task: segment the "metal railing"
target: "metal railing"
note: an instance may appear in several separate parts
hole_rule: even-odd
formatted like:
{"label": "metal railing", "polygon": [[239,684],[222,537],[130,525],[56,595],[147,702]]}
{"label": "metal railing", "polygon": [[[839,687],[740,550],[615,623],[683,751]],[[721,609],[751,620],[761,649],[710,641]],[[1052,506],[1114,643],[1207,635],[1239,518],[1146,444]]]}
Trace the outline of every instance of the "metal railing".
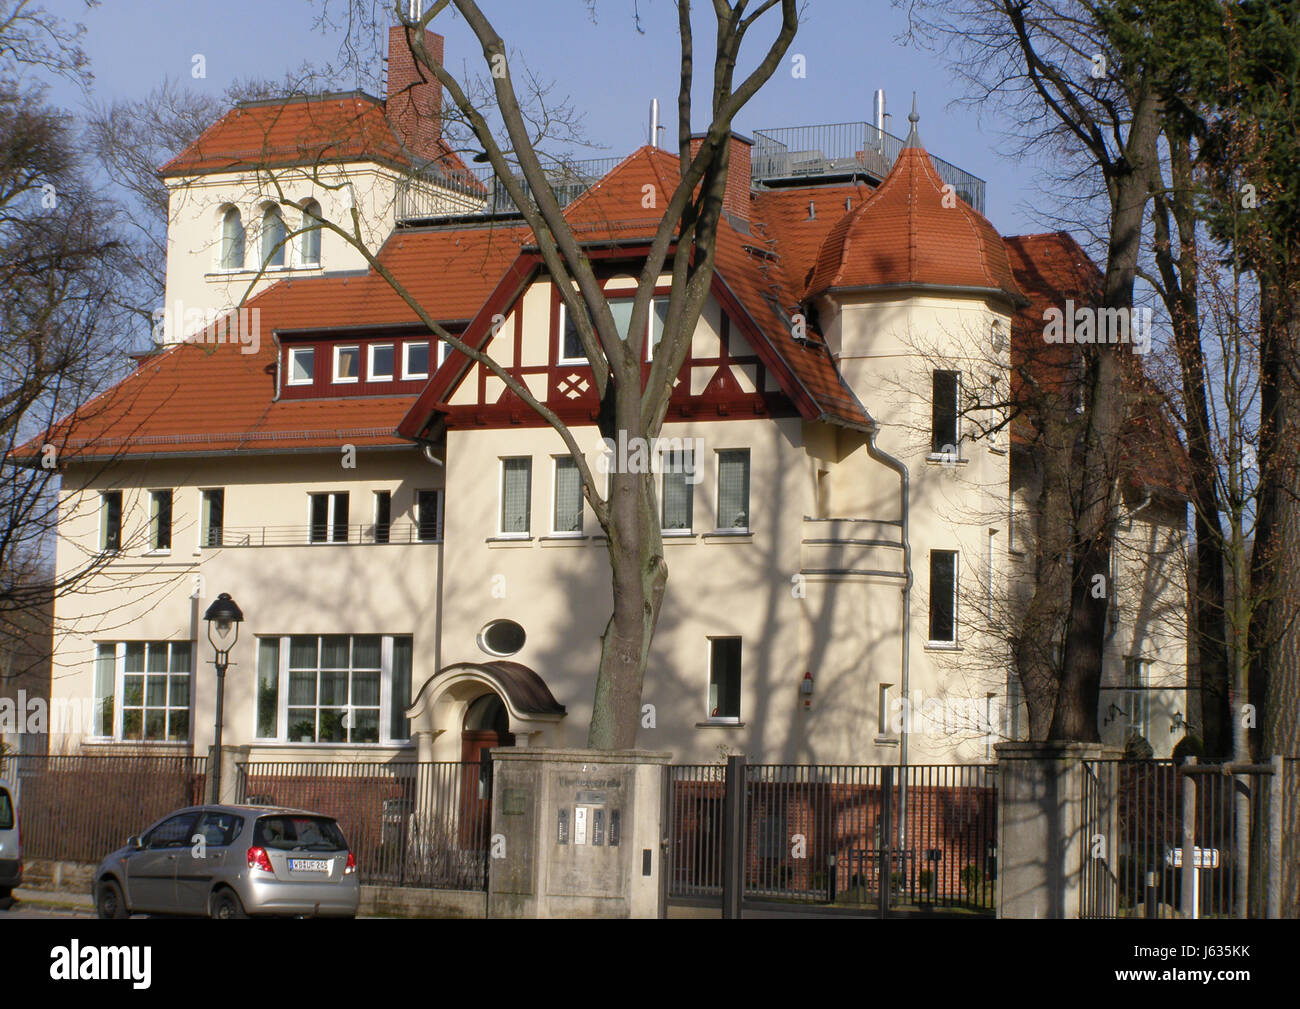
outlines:
{"label": "metal railing", "polygon": [[[993,914],[996,871],[996,767],[982,765],[746,765],[745,782],[743,893],[748,898],[880,909],[882,894],[887,908],[920,911],[944,909],[984,915]],[[670,897],[721,897],[725,872],[723,818],[727,768],[720,765],[674,765],[669,776]]]}
{"label": "metal railing", "polygon": [[18,787],[24,857],[96,864],[110,853],[124,845],[128,836],[140,834],[172,810],[204,802],[207,758],[190,756],[76,756],[18,755],[5,758],[5,773]]}
{"label": "metal railing", "polygon": [[307,545],[376,545],[425,543],[438,545],[442,540],[440,528],[411,521],[396,521],[386,525],[373,523],[351,524],[315,524],[243,527],[224,527],[220,535],[220,546],[229,548],[240,547],[292,546]]}
{"label": "metal railing", "polygon": [[[879,182],[889,172],[906,142],[865,122],[757,129],[751,154],[751,182],[755,187],[865,173]],[[469,177],[455,177],[436,174],[412,175],[398,185],[396,215],[400,222],[478,215],[488,216],[513,213],[517,210],[507,191],[490,166],[469,168]],[[568,206],[624,159],[610,157],[558,162],[545,171],[559,205]],[[931,159],[941,180],[953,186],[956,195],[980,212],[984,213],[986,181],[930,153]],[[532,194],[521,174],[515,174],[527,194]]]}
{"label": "metal railing", "polygon": [[251,762],[238,767],[237,790],[240,801],[254,804],[291,806],[336,817],[356,858],[361,883],[478,891],[486,890],[488,849],[491,826],[491,762],[475,763],[445,762],[337,763]]}
{"label": "metal railing", "polygon": [[[1242,916],[1247,894],[1240,882],[1249,868],[1251,831],[1268,832],[1270,792],[1282,786],[1268,765],[1200,765],[1164,760],[1085,760],[1083,767],[1084,834],[1088,842],[1083,853],[1081,917],[1095,918],[1151,917],[1156,918]],[[1191,856],[1192,872],[1184,871],[1185,852]],[[1271,863],[1268,842],[1258,850]],[[1274,871],[1270,864],[1259,868],[1265,874]],[[1264,907],[1251,911],[1263,916]]]}
{"label": "metal railing", "polygon": [[[756,130],[751,159],[751,178],[757,184],[864,172],[879,180],[889,172],[906,142],[865,122],[844,123]],[[952,185],[957,195],[979,212],[984,213],[985,181],[930,153],[931,159],[941,180]]]}

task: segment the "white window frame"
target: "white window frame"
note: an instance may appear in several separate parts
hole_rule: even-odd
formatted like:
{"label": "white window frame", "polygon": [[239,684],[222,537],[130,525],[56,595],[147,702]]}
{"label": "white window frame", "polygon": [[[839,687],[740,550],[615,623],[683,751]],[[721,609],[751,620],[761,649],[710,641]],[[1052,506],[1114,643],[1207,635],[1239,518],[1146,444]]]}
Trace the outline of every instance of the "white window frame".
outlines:
{"label": "white window frame", "polygon": [[428,341],[410,340],[401,342],[402,370],[402,381],[426,379],[430,376],[427,369],[423,372],[413,372],[410,367],[410,348],[422,345],[428,347]]}
{"label": "white window frame", "polygon": [[[1152,660],[1139,656],[1129,655],[1124,658],[1124,680],[1123,689],[1128,707],[1125,740],[1135,730],[1145,739],[1150,740],[1150,709],[1149,700],[1150,674]],[[1136,672],[1137,686],[1131,684],[1134,668]],[[1134,717],[1140,713],[1142,718]]]}
{"label": "white window frame", "polygon": [[[715,497],[713,510],[715,535],[751,535],[753,527],[752,463],[753,459],[752,451],[748,447],[718,448],[714,454],[715,465],[714,480]],[[745,452],[747,461],[747,489],[746,514],[747,522],[744,527],[723,527],[719,525],[721,502],[721,493],[720,470],[721,457],[724,452]]]}
{"label": "white window frame", "polygon": [[[340,344],[333,347],[333,355],[332,384],[359,384],[362,359],[361,348],[359,344]],[[339,367],[342,355],[346,351],[355,351],[357,355],[357,375],[353,377],[341,377]]]}
{"label": "white window frame", "polygon": [[[315,368],[315,346],[308,346],[304,347],[289,347],[286,372],[286,385],[293,386],[305,386],[314,384],[316,379]],[[307,380],[295,380],[294,375],[295,358],[301,354],[306,354],[311,362],[312,377]]]}
{"label": "white window frame", "polygon": [[[931,373],[931,416],[930,449],[927,456],[927,461],[944,462],[962,462],[962,445],[963,435],[960,405],[962,392],[962,374],[959,370],[948,368],[935,368]],[[955,375],[954,406],[954,434],[953,453],[951,457],[941,451],[935,451],[933,447],[933,388],[934,376],[941,372]]]}
{"label": "white window frame", "polygon": [[[314,637],[319,639],[329,634],[285,634],[281,635],[258,635],[258,643],[262,638],[273,637],[279,640],[279,658],[277,704],[277,737],[264,737],[256,735],[256,702],[254,702],[254,739],[260,742],[272,742],[299,747],[339,748],[344,747],[403,747],[415,745],[414,732],[411,739],[394,739],[391,732],[393,676],[394,672],[393,643],[396,637],[414,637],[409,634],[348,634],[349,639],[361,636],[379,636],[381,640],[381,652],[379,722],[379,739],[375,742],[303,742],[289,738],[290,638],[295,637]],[[350,710],[355,706],[350,703],[344,706]],[[255,655],[261,646],[255,643]],[[319,702],[312,707],[320,709]]]}
{"label": "white window frame", "polygon": [[558,365],[573,365],[590,366],[590,361],[586,356],[574,358],[564,356],[567,319],[567,306],[562,299],[559,306],[559,321],[558,325],[556,359]]}
{"label": "white window frame", "polygon": [[[507,456],[499,458],[499,489],[497,514],[498,522],[497,537],[504,539],[531,539],[532,531],[531,513],[534,484],[532,477],[532,456]],[[505,464],[507,460],[520,458],[528,460],[529,484],[528,506],[526,514],[528,522],[527,529],[521,532],[507,532],[503,530],[505,505],[505,476],[506,468]]]}
{"label": "white window frame", "polygon": [[581,538],[585,533],[585,499],[581,492],[581,472],[578,470],[579,484],[578,508],[579,514],[579,527],[576,531],[572,530],[560,530],[556,528],[556,509],[558,501],[558,478],[561,461],[573,461],[571,455],[567,454],[552,455],[552,477],[550,501],[550,536],[554,538]]}
{"label": "white window frame", "polygon": [[[744,656],[745,652],[742,635],[721,634],[706,636],[707,658],[707,668],[708,672],[705,683],[705,721],[713,724],[736,725],[742,724],[743,712]],[[720,640],[735,640],[740,642],[741,660],[738,675],[740,679],[740,715],[713,715],[709,694],[713,684],[714,642]]]}
{"label": "white window frame", "polygon": [[[108,489],[99,492],[100,508],[100,522],[99,549],[101,553],[120,553],[124,548],[124,537],[126,506],[126,497],[124,491],[119,489]],[[117,547],[109,547],[107,540],[109,510],[108,505],[108,495],[117,495],[118,504]]]}
{"label": "white window frame", "polygon": [[[393,518],[392,501],[393,493],[391,489],[384,488],[372,491],[372,524],[371,543],[390,543],[393,529]],[[379,504],[384,495],[387,495],[388,503],[387,540],[380,541],[377,536],[378,529],[380,525],[379,514]]]}
{"label": "white window frame", "polygon": [[[346,537],[341,540],[334,538],[336,511],[336,504],[340,496],[348,498],[349,523],[345,524],[350,533],[351,505],[349,491],[310,491],[307,496],[308,526],[308,542],[312,545],[346,545],[349,541]],[[320,540],[312,539],[313,522],[312,517],[312,503],[314,498],[322,494],[328,498],[327,508],[326,537]]]}
{"label": "white window frame", "polygon": [[[367,381],[373,383],[394,381],[397,373],[397,354],[396,345],[392,343],[372,343],[367,346]],[[393,369],[387,376],[375,374],[375,351],[384,348],[393,350]]]}
{"label": "white window frame", "polygon": [[[690,505],[688,526],[683,529],[669,528],[664,525],[666,501],[665,494],[665,481],[668,474],[667,461],[672,452],[666,451],[660,457],[659,492],[661,535],[665,537],[694,535],[695,505],[695,492],[698,482],[685,481],[688,492]],[[694,476],[700,461],[694,458],[694,448],[683,447],[679,451],[682,455],[684,465],[687,457],[690,457],[691,469],[682,471],[682,477]]]}
{"label": "white window frame", "polygon": [[[313,198],[302,202],[300,212],[300,230],[297,241],[293,243],[300,268],[319,268],[321,264],[324,229],[323,225],[318,227],[314,231],[310,231],[312,219],[307,212],[308,206],[315,206],[315,215],[323,220],[323,213],[319,202]],[[314,238],[316,245],[316,255],[314,259],[308,259],[306,255],[307,245]]]}
{"label": "white window frame", "polygon": [[[277,204],[264,204],[260,219],[259,246],[259,259],[262,269],[268,271],[278,271],[291,268],[293,261],[293,249],[294,243],[290,237],[289,229],[283,213]],[[277,248],[273,245],[268,249],[270,243],[267,222],[273,218],[278,220],[283,237],[283,243]],[[271,259],[278,252],[281,258],[280,264],[272,264]]]}
{"label": "white window frame", "polygon": [[[163,743],[190,743],[194,742],[195,724],[196,666],[197,652],[196,642],[182,639],[138,640],[96,641],[92,661],[92,705],[94,696],[94,681],[100,645],[112,645],[114,650],[113,701],[113,721],[111,735],[106,736],[98,732],[98,713],[94,713],[94,731],[87,736],[96,740],[118,742],[130,745],[148,746]],[[190,647],[190,682],[188,712],[188,733],[184,740],[171,740],[127,739],[123,737],[126,645],[130,643],[145,644],[146,654],[142,702],[147,700],[148,645],[166,644],[168,648],[168,677],[175,675],[170,670],[171,649],[185,644]],[[143,703],[139,707],[143,714],[150,706]],[[165,710],[181,710],[170,705],[163,705]]]}
{"label": "white window frame", "polygon": [[[247,244],[247,230],[243,220],[242,213],[237,206],[231,204],[221,211],[218,223],[219,235],[217,249],[217,272],[232,273],[243,272],[246,268]],[[234,265],[227,265],[225,256],[227,246],[226,223],[232,212],[238,221],[238,227],[240,247],[237,258],[238,262]]]}
{"label": "white window frame", "polygon": [[[953,637],[949,639],[934,639],[930,637],[930,611],[926,613],[927,646],[934,648],[956,648],[960,643],[960,622],[959,615],[961,562],[959,549],[935,549],[929,551],[927,558],[931,575],[933,571],[933,555],[937,553],[953,554],[952,616],[953,626]],[[932,610],[934,589],[932,576],[929,588],[931,598],[930,606]]]}
{"label": "white window frame", "polygon": [[[174,490],[165,488],[149,490],[149,524],[147,553],[155,555],[170,555],[175,531],[175,512],[176,496]],[[170,499],[168,522],[168,546],[163,547],[157,546],[157,540],[159,513],[159,501],[162,495],[169,495]]]}

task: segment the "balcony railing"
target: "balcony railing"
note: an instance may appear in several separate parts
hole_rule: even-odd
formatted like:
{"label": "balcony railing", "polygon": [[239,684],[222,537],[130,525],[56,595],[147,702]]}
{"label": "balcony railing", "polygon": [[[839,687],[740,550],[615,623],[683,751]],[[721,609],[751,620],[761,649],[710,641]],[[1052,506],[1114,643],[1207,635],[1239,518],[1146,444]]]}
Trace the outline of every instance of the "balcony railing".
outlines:
{"label": "balcony railing", "polygon": [[[820,177],[865,173],[878,180],[888,173],[906,142],[865,122],[755,130],[751,172],[753,183],[770,185]],[[979,212],[984,212],[985,181],[931,154],[939,178],[953,186],[956,194]]]}
{"label": "balcony railing", "polygon": [[[845,123],[755,130],[751,162],[751,182],[756,186],[770,186],[864,174],[878,181],[888,173],[906,142],[865,122]],[[514,213],[516,209],[505,188],[489,165],[469,169],[469,177],[440,174],[413,175],[399,185],[397,195],[397,220],[404,222],[476,215],[487,216]],[[558,162],[547,169],[548,180],[561,207],[569,205],[622,161],[621,157]],[[941,179],[954,187],[956,195],[983,214],[985,202],[985,181],[932,154],[932,160]],[[520,173],[517,177],[527,193],[530,189]]]}
{"label": "balcony railing", "polygon": [[439,544],[442,540],[442,529],[412,521],[396,521],[386,525],[371,523],[360,524],[298,525],[243,527],[226,527],[214,547],[230,548],[245,547],[356,545],[393,545],[422,543]]}

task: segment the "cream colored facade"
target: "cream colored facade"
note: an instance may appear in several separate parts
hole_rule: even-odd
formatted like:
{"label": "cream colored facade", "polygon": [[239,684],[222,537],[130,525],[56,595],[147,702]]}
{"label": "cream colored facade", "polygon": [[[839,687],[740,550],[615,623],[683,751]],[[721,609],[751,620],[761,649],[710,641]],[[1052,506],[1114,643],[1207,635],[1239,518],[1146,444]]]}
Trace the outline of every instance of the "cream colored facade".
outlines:
{"label": "cream colored facade", "polygon": [[[559,436],[547,427],[452,428],[434,459],[418,447],[357,450],[353,468],[345,451],[180,456],[67,467],[57,561],[67,571],[101,548],[105,491],[122,491],[122,549],[89,584],[57,601],[54,694],[94,701],[95,722],[52,739],[55,749],[140,747],[123,739],[130,642],[168,642],[191,649],[189,697],[162,706],[186,711],[184,732],[157,746],[205,754],[213,738],[214,682],[202,613],[219,592],[230,592],[246,615],[227,680],[224,740],[258,759],[353,760],[407,753],[424,759],[460,760],[473,703],[491,692],[501,697],[517,745],[581,746],[586,740],[602,632],[611,609],[607,554],[589,508],[580,534],[552,530]],[[1012,594],[1023,575],[1023,550],[1010,542],[1011,451],[1005,437],[977,438],[964,429],[954,452],[932,451],[930,382],[936,367],[959,371],[963,382],[1006,381],[983,365],[1008,344],[1011,304],[979,293],[927,289],[832,293],[818,305],[822,329],[845,379],[879,425],[874,448],[865,433],[793,416],[706,418],[666,425],[662,436],[698,446],[691,529],[664,537],[670,579],[645,680],[639,745],[688,762],[712,762],[731,752],[764,762],[891,763],[980,762],[1024,720],[1008,714],[1008,666],[976,616]],[[1126,657],[1146,658],[1150,740],[1161,757],[1182,737],[1164,730],[1178,708],[1186,663],[1181,518],[1138,509],[1121,531],[1119,625],[1106,650],[1106,685],[1123,686]],[[221,213],[232,204],[253,221],[269,190],[252,175],[178,179],[172,194],[167,299],[188,307],[225,309],[241,300],[255,272],[218,269]],[[379,694],[335,699],[353,733],[379,710],[374,742],[302,742],[290,668],[291,638],[378,638]],[[331,221],[346,215],[356,194],[374,248],[391,229],[395,179],[386,169],[345,165],[353,187],[316,186],[287,171],[277,190],[294,200],[316,198]],[[488,351],[504,366],[547,364],[552,292],[544,275],[523,292],[520,312],[508,312]],[[748,529],[717,529],[719,451],[748,449]],[[956,640],[930,642],[930,561],[933,551],[957,552]],[[711,640],[740,639],[740,714],[715,717],[710,710]],[[502,459],[531,458],[531,493],[527,534],[502,535]],[[482,666],[503,658],[531,669],[564,711],[526,709]],[[310,542],[312,495],[349,495],[348,542]],[[172,545],[166,553],[148,549],[152,490],[173,491]],[[444,491],[440,537],[423,543],[412,532],[418,491]],[[514,620],[527,637],[508,657],[486,652],[482,632],[494,620]],[[203,491],[224,490],[223,543],[209,547],[202,538]],[[696,356],[717,354],[722,307],[710,301],[693,340]],[[362,257],[326,232],[319,271],[361,269]],[[394,542],[374,542],[376,493],[391,493]],[[594,425],[577,430],[594,469],[604,451]],[[474,405],[478,386],[467,377],[447,398],[452,405]],[[736,364],[732,374],[743,391],[755,392],[757,372]],[[406,638],[412,643],[409,682],[396,656]],[[682,378],[698,394],[710,376],[698,369]],[[1101,728],[1111,742],[1128,723],[1111,717]],[[544,375],[525,377],[537,396],[548,396]],[[313,272],[291,251],[285,273]],[[281,639],[273,670],[261,641]],[[257,261],[257,230],[250,226],[247,264]],[[489,377],[484,404],[494,404],[502,385]],[[111,691],[115,705],[105,722],[102,700]],[[909,477],[905,511],[898,465]],[[273,682],[276,695],[271,719],[265,689]],[[733,327],[732,355],[747,349]]]}

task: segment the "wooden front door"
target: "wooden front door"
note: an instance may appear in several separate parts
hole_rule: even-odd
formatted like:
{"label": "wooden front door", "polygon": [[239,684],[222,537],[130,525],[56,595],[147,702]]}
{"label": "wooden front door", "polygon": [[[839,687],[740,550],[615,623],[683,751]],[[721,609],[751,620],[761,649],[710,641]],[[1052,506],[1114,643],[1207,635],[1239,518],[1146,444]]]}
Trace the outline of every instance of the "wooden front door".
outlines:
{"label": "wooden front door", "polygon": [[509,732],[507,711],[498,696],[491,694],[480,698],[471,704],[467,712],[462,737],[462,760],[464,764],[462,790],[461,843],[464,848],[487,849],[491,823],[492,772],[490,750],[498,746],[514,746],[514,736]]}

